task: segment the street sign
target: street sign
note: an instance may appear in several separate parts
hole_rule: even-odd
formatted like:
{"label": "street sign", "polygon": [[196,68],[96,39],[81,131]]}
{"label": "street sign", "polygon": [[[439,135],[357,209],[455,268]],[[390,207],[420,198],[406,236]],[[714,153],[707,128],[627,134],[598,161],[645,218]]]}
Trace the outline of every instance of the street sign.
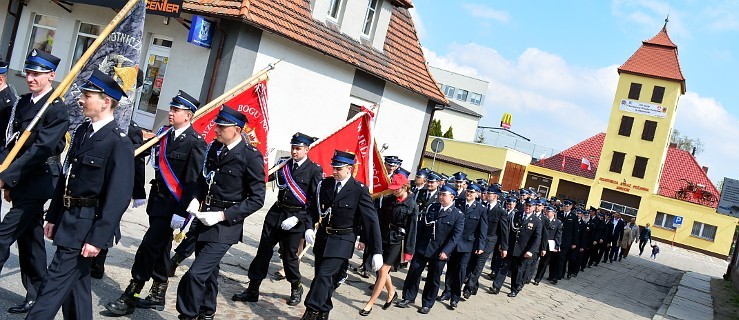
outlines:
{"label": "street sign", "polygon": [[721,194],[717,209],[717,213],[733,216],[739,218],[739,180],[729,178],[725,178],[722,187]]}
{"label": "street sign", "polygon": [[444,142],[443,140],[439,138],[435,138],[433,141],[432,139],[431,148],[433,152],[438,153],[442,152],[444,149]]}
{"label": "street sign", "polygon": [[680,227],[683,221],[683,217],[679,216],[675,216],[673,222],[673,227],[677,228]]}

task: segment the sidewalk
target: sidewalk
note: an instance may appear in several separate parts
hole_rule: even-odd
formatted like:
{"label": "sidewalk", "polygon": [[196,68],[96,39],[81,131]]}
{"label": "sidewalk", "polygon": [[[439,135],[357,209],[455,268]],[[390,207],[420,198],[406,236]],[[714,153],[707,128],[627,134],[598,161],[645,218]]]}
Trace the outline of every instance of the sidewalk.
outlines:
{"label": "sidewalk", "polygon": [[711,278],[710,276],[693,272],[686,272],[682,277],[679,284],[673,287],[655,316],[652,318],[656,320],[669,319],[691,320],[696,319],[709,320],[713,319],[713,300],[711,296],[710,284]]}

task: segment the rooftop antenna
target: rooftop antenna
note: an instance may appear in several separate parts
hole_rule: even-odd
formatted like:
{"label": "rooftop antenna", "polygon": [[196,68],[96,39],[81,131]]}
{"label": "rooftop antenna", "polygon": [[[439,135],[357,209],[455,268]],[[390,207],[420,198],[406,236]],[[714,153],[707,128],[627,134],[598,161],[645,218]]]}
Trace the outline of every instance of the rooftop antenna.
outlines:
{"label": "rooftop antenna", "polygon": [[668,9],[668,13],[664,21],[665,21],[665,25],[664,23],[663,29],[666,29],[666,26],[669,21],[669,16],[670,12]]}

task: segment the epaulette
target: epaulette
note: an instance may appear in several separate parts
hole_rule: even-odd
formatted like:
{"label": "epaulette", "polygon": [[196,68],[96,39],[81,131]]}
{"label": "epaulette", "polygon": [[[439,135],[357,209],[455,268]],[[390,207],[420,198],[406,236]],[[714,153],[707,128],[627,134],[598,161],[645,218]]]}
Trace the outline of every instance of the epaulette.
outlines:
{"label": "epaulette", "polygon": [[118,131],[119,134],[121,138],[127,137],[126,131],[125,133],[122,129],[121,129],[117,127],[116,126],[115,130]]}

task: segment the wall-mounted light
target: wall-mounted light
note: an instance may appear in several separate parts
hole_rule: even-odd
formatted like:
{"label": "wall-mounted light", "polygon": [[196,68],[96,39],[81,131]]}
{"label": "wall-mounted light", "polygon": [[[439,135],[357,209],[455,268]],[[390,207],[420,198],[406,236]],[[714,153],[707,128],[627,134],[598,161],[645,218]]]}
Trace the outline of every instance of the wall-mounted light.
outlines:
{"label": "wall-mounted light", "polygon": [[163,24],[166,25],[168,25],[170,20],[170,17],[165,17],[163,20]]}

